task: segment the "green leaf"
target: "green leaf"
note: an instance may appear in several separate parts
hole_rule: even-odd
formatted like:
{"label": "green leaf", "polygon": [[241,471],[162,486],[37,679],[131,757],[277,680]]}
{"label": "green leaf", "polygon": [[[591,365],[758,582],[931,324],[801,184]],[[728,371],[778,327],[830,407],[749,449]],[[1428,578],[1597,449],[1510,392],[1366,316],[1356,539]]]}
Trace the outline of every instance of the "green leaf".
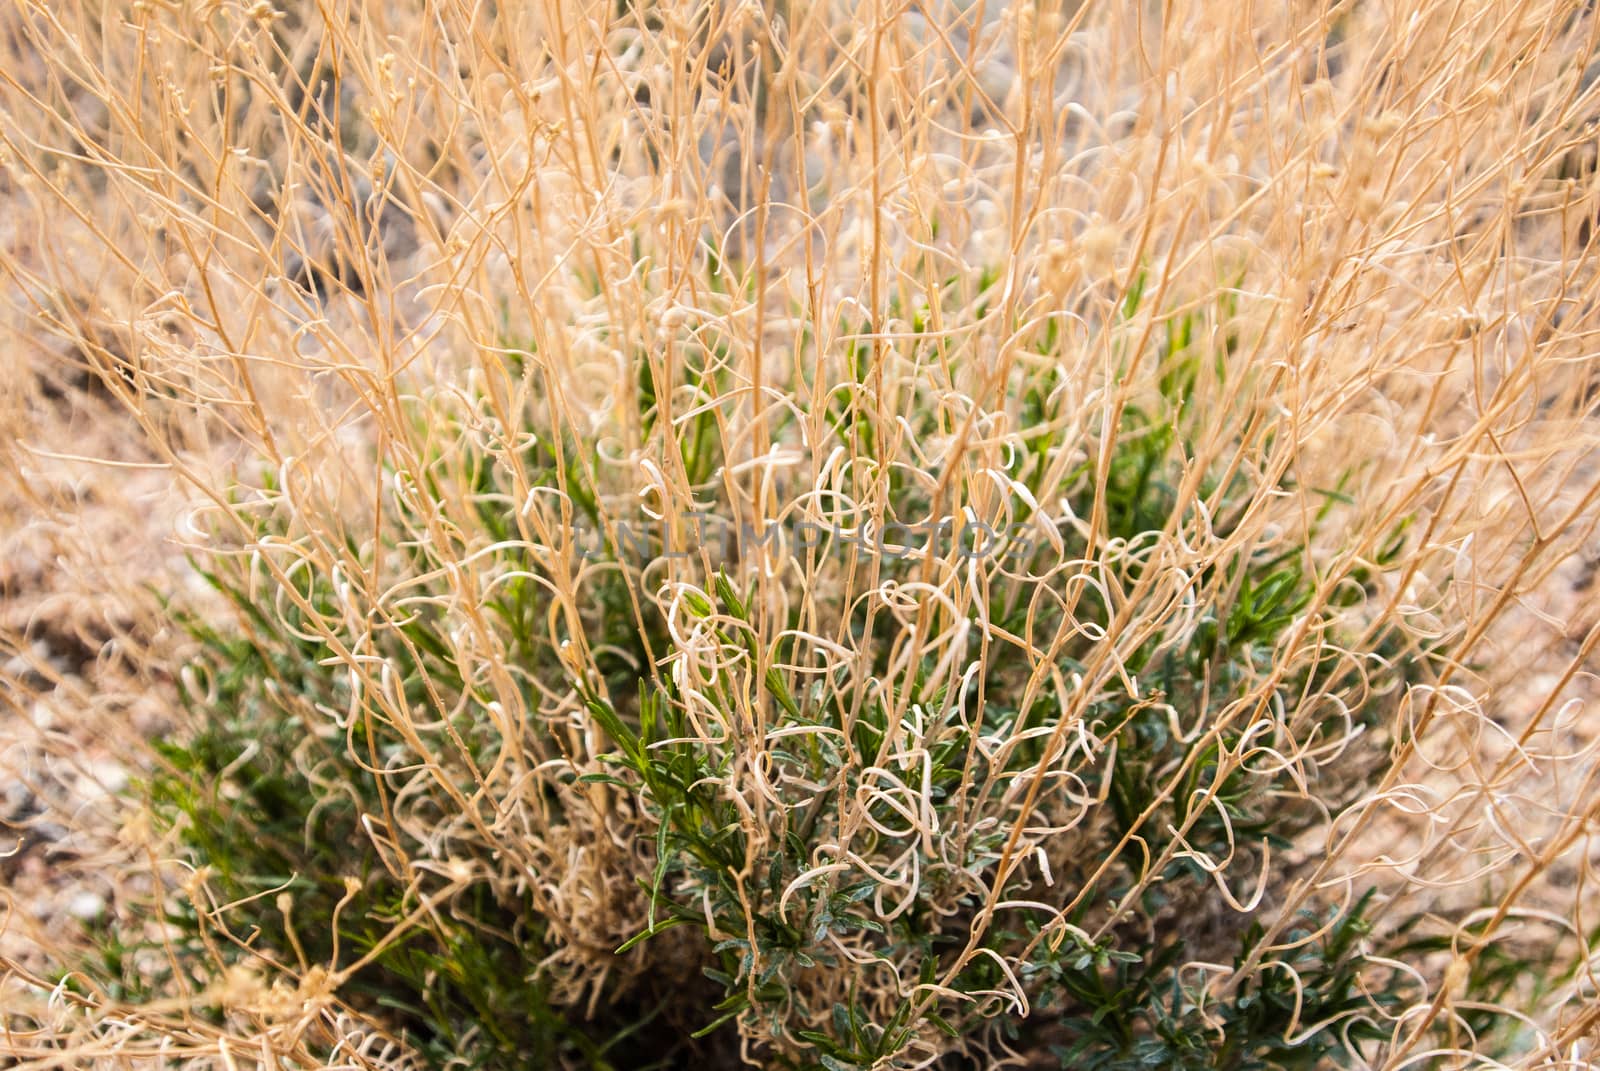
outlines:
{"label": "green leaf", "polygon": [[609,737],[624,750],[641,774],[646,772],[643,754],[638,737],[627,727],[609,704],[597,698],[590,698],[587,703],[587,708],[605,733]]}

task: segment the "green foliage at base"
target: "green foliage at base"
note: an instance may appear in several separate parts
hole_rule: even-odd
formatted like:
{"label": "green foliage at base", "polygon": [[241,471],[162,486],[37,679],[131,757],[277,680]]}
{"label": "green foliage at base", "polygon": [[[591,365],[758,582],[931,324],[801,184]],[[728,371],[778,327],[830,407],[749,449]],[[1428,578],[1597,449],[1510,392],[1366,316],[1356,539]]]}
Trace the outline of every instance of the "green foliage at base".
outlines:
{"label": "green foliage at base", "polygon": [[[802,619],[764,620],[755,587],[727,562],[680,602],[727,662],[693,693],[660,667],[673,648],[662,607],[638,590],[638,569],[610,536],[577,615],[585,636],[553,636],[538,565],[516,553],[528,488],[562,488],[574,516],[601,527],[603,490],[577,441],[541,435],[512,450],[465,431],[412,472],[388,472],[410,504],[389,527],[341,550],[357,568],[403,565],[412,596],[368,633],[359,657],[392,672],[394,701],[440,714],[403,727],[381,716],[322,637],[347,614],[337,573],[283,567],[268,555],[219,560],[204,576],[239,613],[226,629],[183,617],[198,649],[182,688],[190,719],[143,789],[158,826],[202,873],[203,907],[170,890],[162,937],[122,924],[102,934],[106,963],[131,997],[211,984],[235,964],[293,981],[318,968],[339,974],[338,996],[435,1067],[631,1069],[731,1062],[737,1032],[766,1039],[766,1065],[804,1071],[895,1067],[913,1047],[943,1046],[938,1067],[983,1066],[994,1046],[1055,1054],[1070,1068],[1309,1068],[1347,1061],[1404,995],[1403,975],[1369,959],[1369,901],[1304,907],[1292,926],[1263,929],[1277,889],[1252,897],[1247,886],[1328,813],[1362,792],[1384,753],[1391,700],[1424,670],[1425,654],[1383,631],[1352,656],[1353,624],[1339,615],[1362,591],[1322,599],[1307,544],[1241,546],[1189,580],[1200,602],[1120,654],[1117,673],[1103,673],[1104,637],[1129,627],[1127,598],[1153,584],[1152,534],[1202,530],[1180,489],[1194,456],[1190,327],[1168,331],[1159,398],[1120,410],[1082,444],[1050,430],[1027,435],[1006,474],[1036,502],[1065,502],[1054,540],[1002,542],[1009,566],[988,589],[988,621],[1008,635],[1068,635],[1045,667],[1056,681],[1098,681],[1092,688],[1039,687],[1024,658],[982,652],[980,621],[948,622],[960,647],[901,656],[914,627],[857,605],[841,609],[840,629],[899,690],[846,687],[771,667],[800,663]],[[629,818],[641,839],[634,937],[614,950],[624,979],[583,1008],[556,999],[547,963],[560,940],[540,901],[473,829],[501,818],[479,781],[483,769],[530,764],[526,754],[560,757],[540,804],[563,826],[572,800],[593,789]],[[551,690],[577,694],[594,751],[584,755],[568,722],[528,715],[511,738],[487,711],[506,696],[455,657],[450,555],[471,552],[494,583],[480,605],[519,706],[537,713]],[[1264,488],[1221,464],[1198,483],[1209,537],[1226,540]],[[432,542],[431,512],[461,486],[470,489],[471,547]],[[696,486],[715,472],[715,428],[697,416],[678,458]],[[732,786],[756,753],[781,804],[756,811]],[[1049,377],[1017,393],[1034,426],[1051,425],[1059,383]],[[852,404],[830,412],[836,436],[865,450],[878,429]],[[910,521],[938,511],[923,487],[892,483],[891,511]],[[659,435],[665,386],[640,366],[644,432]],[[880,581],[913,583],[928,561],[913,555],[879,561]],[[889,880],[865,859],[914,861],[915,885]],[[265,513],[255,540],[292,536],[290,519]],[[595,656],[582,670],[562,651],[578,637]],[[848,556],[826,536],[816,554]],[[1214,986],[1219,963],[1239,972]],[[1041,522],[1019,506],[1013,523]]]}

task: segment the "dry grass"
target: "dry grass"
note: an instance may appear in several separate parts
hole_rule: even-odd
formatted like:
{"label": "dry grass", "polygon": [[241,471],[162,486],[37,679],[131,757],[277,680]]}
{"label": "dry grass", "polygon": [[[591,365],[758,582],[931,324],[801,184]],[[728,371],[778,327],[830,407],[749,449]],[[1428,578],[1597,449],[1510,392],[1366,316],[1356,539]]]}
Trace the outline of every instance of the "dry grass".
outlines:
{"label": "dry grass", "polygon": [[[51,833],[59,852],[1,870],[19,893],[63,885],[110,900],[89,931],[11,898],[3,982],[6,1066],[405,1067],[534,1044],[523,1066],[636,1066],[556,1031],[496,1040],[496,1021],[654,1025],[708,1066],[1031,1066],[1092,1032],[1073,1017],[1095,1002],[1049,973],[1107,978],[1168,948],[1207,1061],[1250,1067],[1220,1036],[1242,993],[1294,980],[1270,1065],[1572,1067],[1600,1061],[1593,886],[1600,801],[1592,591],[1600,486],[1596,454],[1596,16],[1571,0],[1240,5],[378,5],[136,2],[130,5],[8,3],[0,59],[4,303],[16,355],[5,393],[4,752],[21,785],[10,819]],[[414,970],[419,993],[451,975],[507,981],[517,1001],[433,1039],[373,994]],[[280,850],[272,816],[232,781],[259,763],[303,801],[276,861],[331,869],[257,892],[208,835]],[[1360,903],[1362,960],[1349,999],[1315,1020],[1319,946]],[[975,526],[1012,534],[1009,553],[974,553]],[[433,965],[396,958],[420,939],[443,951]],[[1049,958],[1102,951],[1089,976]],[[904,527],[953,526],[904,552]],[[112,964],[107,939],[144,950]]]}

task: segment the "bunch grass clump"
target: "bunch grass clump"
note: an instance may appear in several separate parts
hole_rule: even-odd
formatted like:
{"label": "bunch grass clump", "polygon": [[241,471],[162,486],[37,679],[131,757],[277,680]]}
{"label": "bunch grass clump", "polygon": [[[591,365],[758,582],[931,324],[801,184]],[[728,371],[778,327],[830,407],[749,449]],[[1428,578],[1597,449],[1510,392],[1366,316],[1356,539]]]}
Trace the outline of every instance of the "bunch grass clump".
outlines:
{"label": "bunch grass clump", "polygon": [[1244,1068],[1572,1066],[1591,1058],[1594,923],[1584,911],[1597,767],[1584,689],[1599,629],[1567,592],[1591,553],[1600,487],[1594,464],[1592,161],[1594,13],[1573,3],[1412,1],[1212,14],[1201,5],[542,5],[502,8],[138,4],[123,14],[16,3],[4,15],[0,116],[4,192],[29,210],[0,259],[41,367],[75,372],[190,505],[179,532],[192,584],[124,599],[170,729],[133,754],[115,828],[84,828],[124,853],[116,903],[34,967],[9,960],[5,1037],[18,1066],[477,1068]]}
{"label": "bunch grass clump", "polygon": [[[1385,1034],[1373,1019],[1402,997],[1397,978],[1365,979],[1365,903],[1306,906],[1285,939],[1294,972],[1266,970],[1222,1000],[1182,976],[1181,965],[1199,955],[1240,965],[1265,937],[1258,917],[1273,853],[1367,785],[1398,694],[1428,663],[1385,630],[1368,636],[1376,673],[1334,642],[1369,592],[1351,579],[1299,658],[1279,648],[1315,598],[1301,540],[1247,548],[1212,565],[1192,606],[1165,631],[1145,630],[1093,693],[1082,683],[1118,621],[1113,594],[1149,599],[1151,562],[1135,548],[1169,521],[1188,455],[1180,410],[1160,420],[1130,407],[1120,419],[1103,492],[1084,459],[1054,489],[1026,467],[1030,500],[1060,498],[1072,519],[1099,513],[1122,551],[1110,569],[1082,572],[1086,525],[1057,522],[1037,549],[979,523],[946,539],[955,560],[1011,559],[989,598],[1012,609],[994,628],[1013,642],[1065,611],[1040,599],[1072,585],[1077,633],[1053,655],[1051,688],[1024,704],[1028,686],[1006,659],[940,665],[939,648],[904,657],[911,612],[879,626],[870,675],[803,675],[800,641],[760,648],[753,592],[717,567],[706,589],[679,588],[655,637],[634,618],[627,586],[663,559],[630,560],[638,540],[607,542],[593,560],[608,572],[577,614],[588,647],[615,652],[583,667],[531,612],[530,590],[543,581],[506,525],[511,479],[447,413],[418,414],[418,425],[450,441],[431,464],[471,473],[485,539],[480,615],[524,710],[541,705],[540,682],[563,682],[582,707],[523,740],[495,722],[506,704],[492,681],[473,682],[453,655],[449,581],[401,505],[393,532],[358,540],[352,572],[391,552],[414,578],[408,612],[373,644],[393,702],[439,709],[433,723],[358,721],[357,687],[326,666],[324,630],[340,619],[336,574],[284,567],[286,597],[267,614],[254,592],[275,589],[265,554],[203,575],[238,611],[241,628],[224,631],[190,618],[197,649],[182,690],[196,734],[159,748],[165,764],[147,788],[154,813],[202,875],[169,920],[187,939],[173,962],[173,935],[146,944],[169,958],[147,985],[268,965],[326,985],[436,1060],[514,1067],[531,1051],[581,1066],[644,1066],[611,1051],[639,1031],[665,1065],[744,1027],[769,1063],[833,1069],[1031,1044],[1058,1048],[1070,1066],[1307,1066]],[[489,813],[473,802],[515,770],[561,841],[628,855],[619,873],[636,887],[572,901],[529,880],[561,871],[551,843],[522,843],[508,868],[477,845]],[[866,548],[884,585],[914,585],[938,543],[917,554]],[[1232,518],[1253,492],[1246,476],[1198,481],[1215,516]],[[865,647],[867,619],[807,622],[795,613],[779,635],[840,634]],[[554,457],[531,448],[520,474],[533,487],[554,485]],[[729,790],[744,765],[765,783],[758,809]],[[581,962],[580,984],[559,992],[550,958]],[[250,542],[271,547],[292,534],[269,515]],[[892,516],[918,516],[928,499],[908,485]],[[805,533],[818,560],[837,555],[833,534]],[[583,949],[576,932],[609,924],[624,930]],[[1226,874],[1257,874],[1255,895],[1232,893]],[[1066,446],[1029,443],[1035,470]],[[894,711],[882,682],[906,687],[905,711]],[[1380,570],[1400,551],[1400,534],[1372,562]],[[679,657],[664,667],[647,653],[653,642]],[[1022,1013],[1049,1026],[1025,1039]]]}

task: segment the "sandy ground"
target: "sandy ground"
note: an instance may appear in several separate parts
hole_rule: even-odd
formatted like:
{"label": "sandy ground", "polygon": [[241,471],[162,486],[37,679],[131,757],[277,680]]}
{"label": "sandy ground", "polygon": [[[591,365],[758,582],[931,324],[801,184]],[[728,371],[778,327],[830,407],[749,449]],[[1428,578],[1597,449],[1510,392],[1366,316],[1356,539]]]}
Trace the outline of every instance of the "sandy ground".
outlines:
{"label": "sandy ground", "polygon": [[153,592],[169,593],[192,582],[185,557],[173,537],[184,495],[144,449],[137,429],[90,377],[73,373],[42,343],[23,361],[25,374],[12,378],[3,397],[4,460],[0,462],[0,822],[4,822],[0,883],[11,908],[0,936],[0,952],[35,968],[43,965],[37,948],[71,935],[79,922],[111,909],[125,854],[117,835],[128,813],[121,795],[139,771],[138,742],[169,729],[170,682],[137,667],[146,652],[172,643],[164,622],[149,613]]}

